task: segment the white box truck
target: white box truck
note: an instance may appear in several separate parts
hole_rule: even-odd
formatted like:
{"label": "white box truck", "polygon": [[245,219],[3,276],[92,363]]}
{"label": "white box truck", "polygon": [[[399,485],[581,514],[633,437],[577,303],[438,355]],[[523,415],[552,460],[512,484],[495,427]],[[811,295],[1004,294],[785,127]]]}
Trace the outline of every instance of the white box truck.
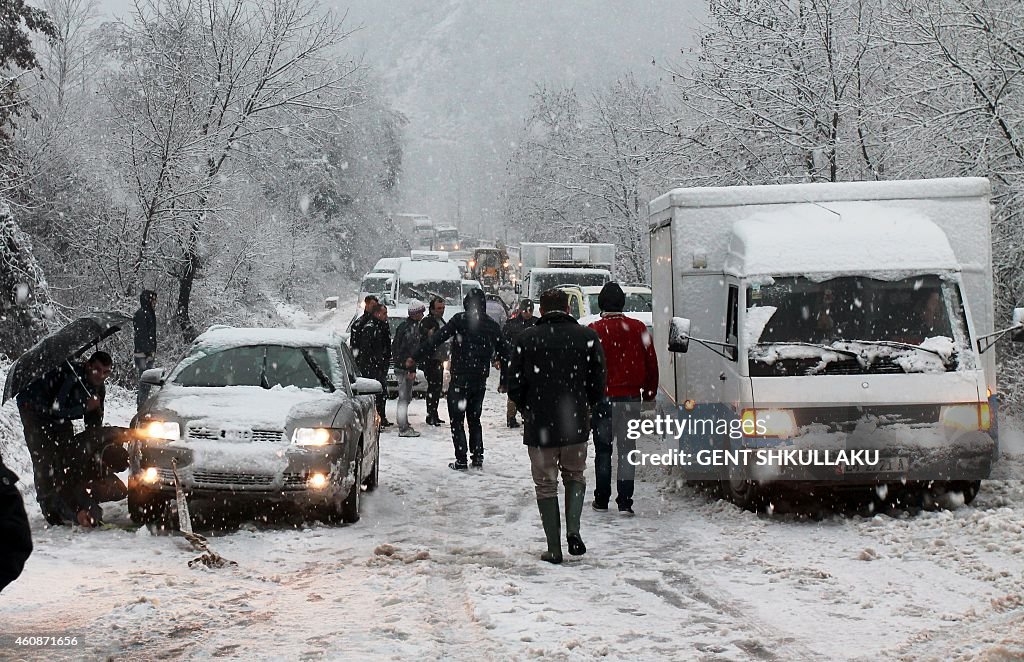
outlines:
{"label": "white box truck", "polygon": [[678,420],[664,435],[686,476],[714,480],[727,497],[746,507],[762,503],[772,487],[808,490],[874,486],[877,494],[959,493],[969,503],[998,457],[997,381],[992,343],[1008,330],[1019,340],[1024,310],[1015,310],[1013,327],[995,331],[990,234],[990,184],[985,178],[675,189],[649,203],[653,293],[653,329],[661,371],[658,413]]}
{"label": "white box truck", "polygon": [[614,266],[615,248],[613,244],[590,243],[522,243],[520,247],[521,289],[523,296],[535,300],[546,290],[562,285],[595,286],[603,285],[611,280]]}

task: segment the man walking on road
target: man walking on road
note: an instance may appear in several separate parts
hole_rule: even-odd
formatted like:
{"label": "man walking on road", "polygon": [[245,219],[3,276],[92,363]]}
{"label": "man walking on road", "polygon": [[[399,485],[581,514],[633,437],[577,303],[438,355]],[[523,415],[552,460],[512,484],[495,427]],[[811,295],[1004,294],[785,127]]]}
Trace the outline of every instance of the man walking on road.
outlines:
{"label": "man walking on road", "polygon": [[535,326],[520,335],[512,351],[508,377],[508,394],[524,416],[524,443],[528,447],[538,506],[547,542],[547,550],[540,559],[553,563],[562,563],[560,534],[561,530],[558,496],[558,476],[561,472],[565,490],[565,513],[568,550],[571,555],[583,555],[587,549],[580,535],[580,523],[586,488],[584,474],[586,466],[587,442],[591,427],[591,412],[605,393],[605,357],[596,332],[578,324],[570,314],[568,296],[563,290],[547,290],[540,298],[540,317]]}
{"label": "man walking on road", "polygon": [[[451,469],[463,471],[468,470],[467,450],[471,457],[473,467],[482,469],[484,448],[481,418],[487,379],[492,361],[496,358],[505,361],[508,355],[508,347],[497,323],[486,315],[485,293],[477,287],[468,293],[464,300],[465,311],[456,315],[420,349],[417,358],[424,358],[449,339],[453,339],[451,351],[451,375],[447,399],[456,461],[449,464]],[[468,419],[469,428],[468,449],[466,431],[463,424]]]}
{"label": "man walking on road", "polygon": [[[431,356],[425,359],[420,363],[427,381],[427,388],[426,401],[427,415],[426,424],[433,426],[443,425],[444,421],[439,418],[438,408],[443,389],[444,368],[443,364],[448,357],[446,345],[440,345]],[[424,344],[430,341],[434,334],[440,332],[444,325],[445,300],[439,297],[435,297],[431,300],[429,314],[420,322],[421,340]]]}
{"label": "man walking on road", "polygon": [[385,409],[387,394],[387,384],[386,377],[391,361],[391,336],[388,321],[388,308],[382,304],[377,304],[373,308],[368,319],[360,328],[358,335],[353,334],[351,346],[361,375],[379,381],[383,390],[376,395],[375,402],[381,427],[388,427],[392,425],[386,418]]}
{"label": "man walking on road", "polygon": [[139,380],[137,396],[137,406],[141,407],[151,391],[151,386],[141,382],[141,376],[144,371],[154,367],[155,355],[157,347],[157,324],[155,310],[155,306],[157,299],[157,293],[152,290],[143,290],[140,296],[140,308],[136,310],[133,316],[134,338],[134,361]]}
{"label": "man walking on road", "polygon": [[18,476],[6,467],[0,456],[0,591],[20,576],[25,564],[33,549],[30,526],[19,489],[17,487]]}
{"label": "man walking on road", "polygon": [[392,353],[398,385],[397,421],[400,437],[417,437],[421,434],[410,426],[408,415],[408,408],[412,398],[412,390],[416,375],[416,355],[421,345],[421,333],[420,326],[425,310],[425,304],[413,298],[408,305],[408,316],[396,330],[392,348]]}
{"label": "man walking on road", "polygon": [[[503,328],[503,334],[510,347],[514,346],[515,342],[524,331],[534,326],[537,320],[533,315],[534,306],[533,301],[527,298],[520,303],[519,314],[508,321]],[[507,400],[506,417],[508,428],[518,428],[519,424],[516,418],[517,410],[514,402],[510,396]],[[507,370],[502,370],[502,382],[499,388],[499,392],[507,392]]]}
{"label": "man walking on road", "polygon": [[635,468],[627,459],[630,452],[636,449],[636,442],[629,439],[626,434],[628,422],[639,418],[642,408],[642,401],[654,400],[659,382],[658,364],[653,341],[645,324],[622,313],[625,303],[625,294],[617,283],[608,283],[601,290],[598,300],[602,318],[589,325],[600,337],[607,363],[607,383],[605,395],[595,412],[594,429],[596,483],[592,507],[598,511],[607,511],[611,492],[611,461],[613,446],[617,451],[617,506],[621,514],[632,515]]}

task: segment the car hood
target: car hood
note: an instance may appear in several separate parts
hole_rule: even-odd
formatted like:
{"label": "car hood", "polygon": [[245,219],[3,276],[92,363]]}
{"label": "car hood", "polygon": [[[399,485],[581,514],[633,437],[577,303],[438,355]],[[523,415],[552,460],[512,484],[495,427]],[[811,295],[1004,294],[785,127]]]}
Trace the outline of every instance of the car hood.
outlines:
{"label": "car hood", "polygon": [[345,398],[341,392],[330,393],[293,387],[265,389],[253,386],[209,387],[182,387],[171,384],[164,388],[148,405],[145,412],[156,418],[177,419],[184,426],[201,426],[224,429],[230,427],[249,429],[284,430],[294,426],[331,427]]}

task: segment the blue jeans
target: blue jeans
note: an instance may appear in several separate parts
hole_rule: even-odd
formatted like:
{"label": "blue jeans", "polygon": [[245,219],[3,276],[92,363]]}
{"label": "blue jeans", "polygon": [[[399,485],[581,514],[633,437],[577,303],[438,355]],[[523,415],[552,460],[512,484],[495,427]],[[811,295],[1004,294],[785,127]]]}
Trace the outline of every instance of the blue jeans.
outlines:
{"label": "blue jeans", "polygon": [[137,402],[137,406],[141,407],[149,395],[151,388],[150,384],[142,384],[141,378],[143,372],[154,367],[154,356],[136,356],[134,359],[136,370],[140,379],[138,387]]}
{"label": "blue jeans", "polygon": [[617,494],[616,503],[620,509],[630,508],[633,502],[635,467],[628,462],[628,454],[636,448],[636,442],[627,438],[626,434],[628,421],[639,417],[642,409],[641,399],[632,397],[606,398],[595,407],[593,429],[595,448],[595,481],[594,500],[600,505],[607,505],[611,495],[612,458],[613,448],[617,451]]}
{"label": "blue jeans", "polygon": [[467,464],[467,435],[462,423],[468,419],[469,438],[468,449],[474,462],[482,462],[484,449],[481,422],[482,408],[486,390],[486,383],[478,385],[450,385],[447,398],[456,462],[460,464]]}

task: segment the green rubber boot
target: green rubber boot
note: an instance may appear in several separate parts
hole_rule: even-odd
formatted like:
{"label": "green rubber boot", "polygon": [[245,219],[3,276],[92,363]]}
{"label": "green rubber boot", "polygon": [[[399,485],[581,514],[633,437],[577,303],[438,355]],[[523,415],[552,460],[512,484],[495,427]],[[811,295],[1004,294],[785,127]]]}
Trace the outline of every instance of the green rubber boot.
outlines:
{"label": "green rubber boot", "polygon": [[556,564],[560,564],[563,560],[560,541],[561,515],[557,496],[537,500],[538,508],[540,513],[547,542],[548,550],[541,555],[541,560]]}
{"label": "green rubber boot", "polygon": [[565,512],[568,550],[571,555],[578,556],[586,553],[586,547],[580,536],[581,516],[586,494],[586,483],[577,481],[568,481],[564,484],[566,489],[565,504]]}

